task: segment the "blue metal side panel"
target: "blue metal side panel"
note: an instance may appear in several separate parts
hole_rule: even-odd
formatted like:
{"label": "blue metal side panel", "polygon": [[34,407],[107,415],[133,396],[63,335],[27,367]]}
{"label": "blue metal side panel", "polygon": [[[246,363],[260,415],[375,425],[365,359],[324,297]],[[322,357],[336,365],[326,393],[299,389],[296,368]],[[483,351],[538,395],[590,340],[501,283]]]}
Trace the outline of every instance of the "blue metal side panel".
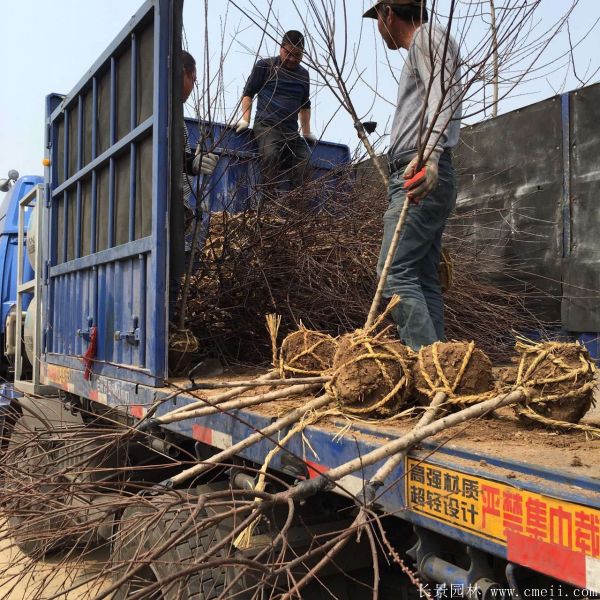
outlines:
{"label": "blue metal side panel", "polygon": [[[206,205],[211,211],[220,211],[241,212],[249,207],[249,200],[255,193],[256,186],[260,181],[260,171],[257,146],[252,130],[237,134],[233,128],[220,123],[199,122],[193,119],[186,119],[189,135],[190,147],[195,148],[200,138],[204,150],[209,149],[219,155],[220,159],[206,191],[208,198]],[[331,174],[337,168],[350,164],[350,151],[348,146],[323,141],[319,141],[315,148],[311,150],[312,179],[317,179]],[[327,181],[327,186],[335,185],[336,178]]]}
{"label": "blue metal side panel", "polygon": [[164,175],[169,172],[168,140],[170,103],[169,93],[170,85],[169,65],[170,19],[171,2],[167,0],[157,0],[155,15],[154,75],[155,79],[154,90],[153,167],[152,236],[156,243],[151,256],[151,274],[148,278],[146,294],[154,299],[149,310],[152,327],[151,343],[147,356],[149,371],[159,378],[166,378],[168,369],[167,336],[168,325],[167,280],[168,235],[162,215],[168,215],[168,198],[170,179]]}
{"label": "blue metal side panel", "polygon": [[578,335],[578,341],[583,345],[584,345],[590,354],[591,358],[597,362],[600,366],[600,333],[596,332],[592,332],[588,333],[583,333]]}
{"label": "blue metal side panel", "polygon": [[[47,102],[48,123],[47,128],[48,150],[51,166],[47,173],[50,199],[46,221],[48,226],[46,255],[49,267],[44,303],[45,360],[50,364],[83,371],[82,357],[88,349],[93,328],[98,336],[92,371],[146,385],[161,385],[166,374],[167,280],[168,231],[169,158],[171,10],[174,4],[168,0],[148,0],[72,92],[63,99],[53,95]],[[136,176],[139,146],[148,135],[152,136],[152,168],[151,203],[144,209],[153,216],[145,237],[136,238]],[[153,68],[152,91],[152,114],[138,124],[137,103],[139,38],[152,27],[150,53],[143,58]],[[118,64],[123,51],[132,55],[130,79],[133,100],[127,114],[128,130],[124,133],[117,131],[118,114],[116,109]],[[128,206],[129,223],[125,242],[116,236],[118,214],[117,203]],[[99,110],[110,104],[107,130],[101,129]],[[117,170],[127,163],[130,171],[126,187],[119,181]],[[83,187],[87,186],[88,220],[83,222],[84,201]],[[92,118],[83,131],[86,105]],[[97,214],[106,210],[104,222]],[[80,247],[85,238],[86,248]]]}

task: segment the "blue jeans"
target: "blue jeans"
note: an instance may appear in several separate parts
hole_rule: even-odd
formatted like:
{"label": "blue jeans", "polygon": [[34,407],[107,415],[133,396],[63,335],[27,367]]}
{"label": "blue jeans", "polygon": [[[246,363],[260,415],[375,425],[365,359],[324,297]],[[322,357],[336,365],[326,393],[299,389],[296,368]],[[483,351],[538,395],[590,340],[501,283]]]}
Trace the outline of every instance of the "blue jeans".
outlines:
{"label": "blue jeans", "polygon": [[[444,321],[442,293],[438,274],[443,230],[456,202],[456,191],[455,176],[450,155],[444,153],[439,160],[439,182],[437,188],[417,205],[410,205],[384,289],[384,297],[389,298],[396,293],[402,300],[392,313],[401,340],[414,350],[444,339]],[[389,206],[384,216],[384,230],[377,271],[380,275],[405,198],[403,167],[391,176],[388,190]]]}

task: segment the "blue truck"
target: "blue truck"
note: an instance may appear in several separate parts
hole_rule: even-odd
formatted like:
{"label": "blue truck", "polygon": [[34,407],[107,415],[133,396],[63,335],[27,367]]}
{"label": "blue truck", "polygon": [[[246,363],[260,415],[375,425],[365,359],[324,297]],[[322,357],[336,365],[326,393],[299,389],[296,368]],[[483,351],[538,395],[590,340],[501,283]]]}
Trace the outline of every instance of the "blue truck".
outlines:
{"label": "blue truck", "polygon": [[[13,401],[19,420],[38,430],[52,429],[54,447],[60,443],[55,424],[86,426],[107,415],[133,424],[145,418],[151,406],[159,416],[198,400],[184,390],[173,396],[173,383],[185,387],[185,381],[170,378],[168,355],[169,321],[169,262],[168,215],[180,181],[182,136],[180,99],[171,91],[179,89],[182,3],[175,0],[148,0],[69,94],[48,96],[46,116],[46,170],[43,180],[31,180],[31,192],[10,197],[10,211],[22,213],[17,262],[23,264],[26,209],[38,206],[39,228],[33,257],[34,273],[17,270],[15,331],[24,328],[22,312],[29,296],[36,305],[29,320],[33,368],[28,372],[17,346],[14,387],[23,395]],[[491,420],[441,443],[436,437],[411,450],[389,479],[394,482],[376,502],[394,545],[423,581],[422,593],[463,596],[472,588],[480,598],[560,595],[585,597],[600,592],[600,447],[597,440],[558,443],[556,436],[542,430],[516,430],[513,423]],[[270,464],[270,471],[286,481],[314,478],[411,430],[409,422],[376,426],[360,422],[340,437],[338,428],[312,424],[304,430],[304,441],[295,436]],[[171,447],[183,447],[200,460],[231,447],[272,423],[272,416],[257,409],[243,409],[170,423],[153,432],[152,440],[128,450],[125,461],[130,467],[151,465],[150,453],[167,456]],[[250,186],[257,166],[251,143],[223,125],[188,124],[199,133],[209,128],[220,159],[218,173],[223,181],[209,201],[215,209],[232,209],[226,200],[229,182],[239,189],[240,171]],[[344,526],[350,496],[359,496],[378,464],[345,478],[333,491],[322,492],[313,509],[332,530]],[[264,439],[235,454],[228,469],[200,482],[202,490],[248,485],[238,467],[260,468],[275,441]],[[336,598],[372,597],[372,592],[360,595],[351,575],[373,565],[357,549],[340,568],[349,578],[336,592]],[[322,143],[313,154],[314,165],[324,172],[349,160],[348,148]],[[413,585],[393,570],[382,571],[381,598],[404,598]],[[24,519],[11,522],[13,535],[25,553],[39,552],[39,543],[22,537]],[[187,589],[179,597],[218,598],[218,589]],[[165,598],[174,597],[161,588],[161,563],[158,559],[149,572]],[[45,468],[62,470],[59,454]],[[332,597],[318,591],[304,597]],[[94,536],[109,539],[111,530]]]}
{"label": "blue truck", "polygon": [[[7,179],[2,180],[1,190],[6,192],[0,204],[0,256],[2,260],[0,265],[1,297],[0,332],[0,346],[3,350],[0,362],[0,404],[5,408],[9,406],[12,399],[18,394],[13,385],[16,342],[15,336],[18,256],[19,202],[37,186],[43,184],[43,178],[39,176],[29,176],[19,177],[17,171],[11,171]],[[21,255],[24,280],[33,279],[34,270],[29,258]],[[27,232],[31,211],[24,211],[23,231]],[[25,295],[22,309],[27,310],[31,296]]]}

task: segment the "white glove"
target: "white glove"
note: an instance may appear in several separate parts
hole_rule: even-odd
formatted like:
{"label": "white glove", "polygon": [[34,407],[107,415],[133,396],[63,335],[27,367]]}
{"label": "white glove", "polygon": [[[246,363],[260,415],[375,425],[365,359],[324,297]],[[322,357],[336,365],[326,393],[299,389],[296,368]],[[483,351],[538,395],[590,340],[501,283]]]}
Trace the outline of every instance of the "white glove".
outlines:
{"label": "white glove", "polygon": [[238,134],[248,129],[249,127],[249,122],[243,118],[237,122],[236,129],[236,133]]}
{"label": "white glove", "polygon": [[311,146],[315,145],[317,142],[317,137],[312,133],[304,133],[303,136],[307,143]]}
{"label": "white glove", "polygon": [[433,151],[426,162],[423,170],[417,171],[417,163],[418,157],[413,158],[404,171],[403,177],[407,180],[404,185],[409,201],[415,204],[419,204],[419,202],[431,193],[437,187],[438,181],[438,165],[440,153],[437,151]]}
{"label": "white glove", "polygon": [[218,161],[219,157],[212,153],[200,153],[195,156],[193,163],[192,168],[194,175],[202,174],[207,175],[211,175],[214,171]]}

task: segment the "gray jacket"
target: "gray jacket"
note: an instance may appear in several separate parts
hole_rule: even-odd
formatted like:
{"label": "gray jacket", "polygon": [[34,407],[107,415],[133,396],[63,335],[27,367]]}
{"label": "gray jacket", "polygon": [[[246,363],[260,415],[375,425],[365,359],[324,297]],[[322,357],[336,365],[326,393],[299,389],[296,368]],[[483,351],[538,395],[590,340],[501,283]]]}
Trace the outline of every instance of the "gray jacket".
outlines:
{"label": "gray jacket", "polygon": [[[391,131],[389,151],[390,159],[398,159],[414,153],[418,146],[434,147],[440,152],[454,148],[458,143],[462,110],[462,91],[460,58],[456,41],[440,26],[427,23],[420,26],[415,32],[400,79],[397,104]],[[421,140],[419,140],[419,125],[423,111],[423,124],[421,128]],[[431,134],[427,138],[427,133],[433,123]]]}

